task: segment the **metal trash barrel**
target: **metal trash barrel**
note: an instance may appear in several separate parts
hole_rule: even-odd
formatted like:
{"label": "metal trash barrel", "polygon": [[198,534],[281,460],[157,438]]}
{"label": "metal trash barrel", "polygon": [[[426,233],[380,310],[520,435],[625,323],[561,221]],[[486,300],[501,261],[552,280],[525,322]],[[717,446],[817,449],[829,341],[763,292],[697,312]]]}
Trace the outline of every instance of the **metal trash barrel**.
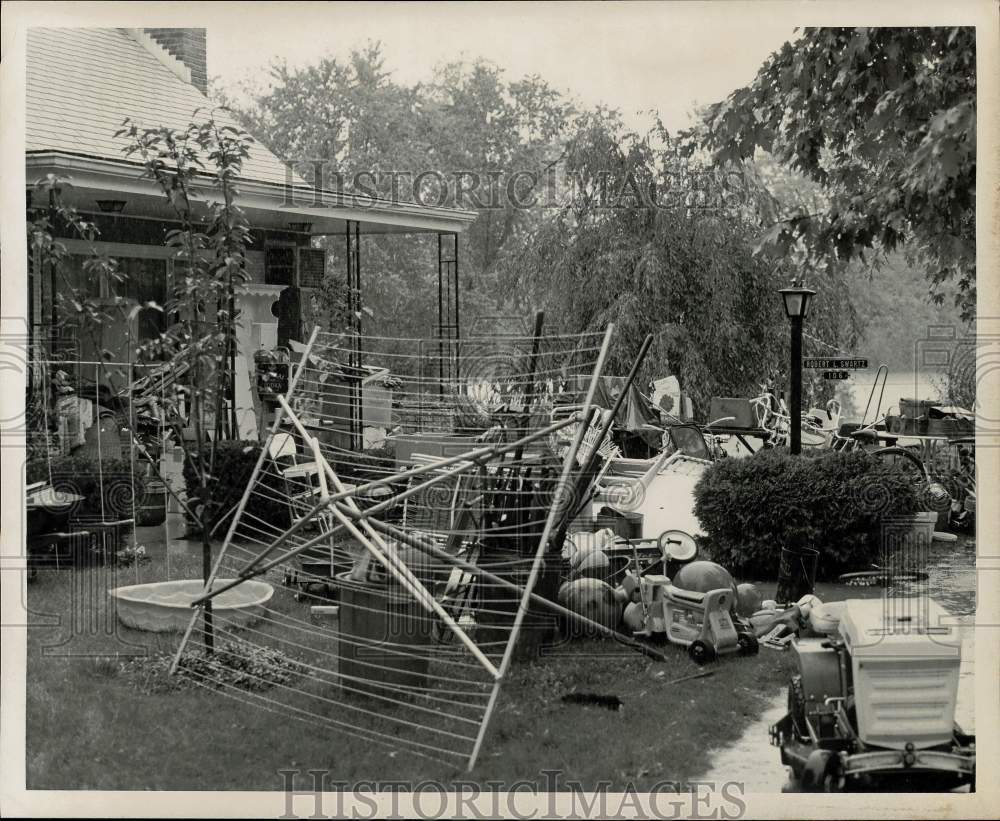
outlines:
{"label": "metal trash barrel", "polygon": [[775,598],[778,604],[795,603],[804,596],[813,593],[819,554],[817,550],[806,547],[791,548],[783,547],[780,554],[777,590]]}
{"label": "metal trash barrel", "polygon": [[414,598],[397,587],[384,583],[362,582],[351,579],[348,572],[336,574],[340,591],[338,667],[341,686],[353,694],[399,699],[406,696],[406,688],[424,688],[428,685],[429,655],[427,650],[432,634],[432,619]]}

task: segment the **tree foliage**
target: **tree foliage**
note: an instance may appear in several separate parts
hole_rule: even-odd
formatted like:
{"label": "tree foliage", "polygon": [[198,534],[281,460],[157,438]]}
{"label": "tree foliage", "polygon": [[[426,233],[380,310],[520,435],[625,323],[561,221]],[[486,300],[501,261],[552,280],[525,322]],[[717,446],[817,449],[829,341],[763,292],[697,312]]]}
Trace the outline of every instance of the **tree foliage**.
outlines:
{"label": "tree foliage", "polygon": [[[773,264],[753,254],[754,224],[746,218],[745,202],[731,208],[718,207],[718,198],[710,196],[704,208],[691,190],[683,197],[666,196],[678,183],[673,152],[660,125],[643,136],[623,130],[617,118],[604,111],[584,119],[566,151],[567,177],[575,182],[561,207],[546,212],[505,254],[501,268],[503,285],[529,304],[544,305],[570,331],[592,330],[614,321],[620,329],[611,355],[610,372],[626,373],[645,334],[654,333],[654,345],[646,359],[645,377],[679,374],[700,415],[706,414],[711,396],[756,395],[766,382],[781,388],[786,377],[788,326],[776,292],[790,277],[789,266]],[[852,346],[858,333],[842,278],[831,277],[809,321],[816,335],[844,347]],[[805,386],[814,401],[828,398],[830,387],[818,381]],[[699,170],[713,180],[710,167]]]}
{"label": "tree foliage", "polygon": [[[646,376],[678,373],[704,413],[711,395],[757,393],[762,382],[784,380],[788,329],[775,292],[791,275],[791,268],[755,258],[751,252],[760,208],[741,173],[729,188],[722,164],[683,161],[659,121],[645,137],[627,132],[618,113],[605,107],[584,108],[535,76],[511,81],[497,66],[482,60],[441,65],[426,85],[402,86],[386,71],[380,47],[371,44],[344,61],[330,58],[303,69],[275,65],[270,89],[251,93],[248,104],[230,100],[245,125],[285,160],[321,159],[347,183],[359,173],[440,171],[453,180],[455,174],[479,175],[480,187],[472,191],[446,190],[445,204],[476,208],[479,217],[462,238],[461,291],[463,325],[476,315],[547,310],[549,327],[559,323],[567,331],[591,330],[614,320],[621,330],[610,368],[624,373],[646,332],[656,336]],[[374,316],[365,317],[365,329],[388,336],[425,336],[437,322],[435,246],[416,237],[364,239],[364,299]],[[842,278],[834,275],[824,287],[810,326],[817,336],[850,349],[857,329]],[[332,238],[328,245],[330,280],[342,283],[344,244]],[[337,322],[342,313],[335,286],[324,287],[326,311]],[[829,393],[829,385],[810,384],[818,401]],[[378,195],[405,198],[407,187],[394,191],[379,188]],[[316,163],[298,163],[297,168],[308,178]],[[522,186],[509,184],[520,171]]]}
{"label": "tree foliage", "polygon": [[[379,43],[354,50],[346,61],[328,57],[311,66],[293,69],[280,62],[272,66],[270,87],[243,95],[221,95],[243,124],[310,182],[327,188],[351,187],[361,174],[361,187],[372,194],[400,201],[412,200],[415,177],[426,171],[445,175],[445,186],[432,174],[416,192],[423,203],[474,208],[480,215],[463,236],[460,283],[463,317],[498,313],[504,300],[495,281],[496,260],[511,237],[532,218],[532,212],[506,196],[505,180],[518,170],[539,171],[559,155],[559,141],[576,109],[538,76],[509,81],[499,67],[484,60],[440,65],[428,83],[410,86],[397,82],[386,69]],[[366,316],[365,328],[373,333],[419,337],[432,333],[437,321],[436,277],[437,249],[433,236],[363,238]],[[345,267],[344,241],[331,237],[327,242],[331,278],[340,281]],[[323,298],[326,314],[338,314],[337,287],[327,287]]]}
{"label": "tree foliage", "polygon": [[[253,138],[237,127],[216,120],[214,114],[201,121],[193,121],[184,128],[142,127],[127,118],[118,134],[129,139],[124,155],[136,158],[143,165],[143,176],[154,182],[172,208],[180,227],[166,232],[165,245],[173,251],[173,292],[160,309],[174,320],[158,337],[143,344],[138,351],[141,362],[163,364],[187,383],[186,404],[169,395],[160,397],[164,421],[185,451],[185,466],[197,476],[200,494],[184,505],[185,511],[199,524],[204,542],[206,575],[209,561],[208,525],[216,513],[212,508],[212,488],[221,480],[215,461],[225,397],[232,375],[229,361],[235,354],[235,296],[246,281],[246,253],[250,238],[250,225],[242,209],[236,203],[244,160],[248,157]],[[207,419],[215,420],[216,436],[208,436]],[[184,437],[183,426],[193,427],[194,442]]]}
{"label": "tree foliage", "polygon": [[925,267],[936,301],[943,299],[943,286],[950,286],[967,319],[975,310],[975,210],[976,118],[975,29],[969,28],[809,28],[793,43],[787,43],[760,68],[753,82],[705,111],[703,127],[688,136],[708,147],[719,162],[748,160],[761,150],[820,185],[828,201],[818,210],[775,215],[762,241],[780,253],[800,239],[823,261],[839,265],[868,251],[885,252],[904,247]]}

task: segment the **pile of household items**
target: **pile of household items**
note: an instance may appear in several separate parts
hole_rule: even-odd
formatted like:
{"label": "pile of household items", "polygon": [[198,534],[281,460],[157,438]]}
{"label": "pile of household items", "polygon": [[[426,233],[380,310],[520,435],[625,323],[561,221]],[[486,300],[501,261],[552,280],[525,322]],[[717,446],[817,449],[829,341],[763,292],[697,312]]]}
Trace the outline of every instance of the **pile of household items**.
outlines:
{"label": "pile of household items", "polygon": [[115,395],[99,377],[99,368],[93,363],[32,360],[27,407],[28,438],[25,495],[27,568],[29,581],[36,578],[39,569],[68,569],[103,564],[113,559],[133,535],[136,512],[140,518],[147,512],[143,481],[121,471],[122,464],[129,464],[129,440]]}
{"label": "pile of household items", "polygon": [[[693,487],[717,453],[710,431],[664,411],[663,406],[690,406],[669,379],[653,387],[659,407],[635,385],[651,337],[645,340],[627,376],[609,378],[603,372],[614,328],[595,334],[544,334],[541,315],[531,336],[414,346],[413,341],[354,337],[317,332],[296,352],[286,390],[272,398],[274,412],[257,467],[234,514],[204,593],[198,596],[172,669],[213,690],[228,686],[201,648],[222,643],[249,655],[262,646],[307,659],[296,685],[280,679],[239,697],[304,720],[431,757],[475,763],[502,682],[514,659],[536,656],[566,633],[603,636],[660,661],[672,655],[650,637],[681,645],[699,663],[726,652],[756,652],[753,625],[736,610],[737,589],[724,569],[696,559]],[[299,610],[271,606],[253,631],[214,604],[230,591],[263,578],[311,607],[306,619]]]}
{"label": "pile of household items", "polygon": [[[267,396],[268,424],[260,455],[201,595],[197,595],[171,670],[215,691],[232,689],[211,647],[225,645],[229,656],[277,650],[299,661],[296,680],[258,670],[259,686],[238,694],[241,700],[309,723],[429,757],[474,765],[512,660],[537,657],[566,635],[602,636],[657,660],[684,658],[669,647],[678,644],[695,663],[786,645],[790,634],[802,634],[824,609],[811,599],[813,570],[790,563],[774,602],[765,602],[752,585],[737,585],[725,568],[698,556],[693,489],[737,426],[726,415],[704,426],[675,415],[690,405],[673,380],[658,380],[648,398],[635,382],[652,338],[646,337],[627,376],[609,377],[603,373],[614,328],[599,334],[544,334],[541,315],[531,336],[494,340],[412,341],[315,332],[307,343],[296,347],[280,391]],[[255,626],[223,604],[232,591],[263,581],[307,606],[270,606],[254,611]]]}

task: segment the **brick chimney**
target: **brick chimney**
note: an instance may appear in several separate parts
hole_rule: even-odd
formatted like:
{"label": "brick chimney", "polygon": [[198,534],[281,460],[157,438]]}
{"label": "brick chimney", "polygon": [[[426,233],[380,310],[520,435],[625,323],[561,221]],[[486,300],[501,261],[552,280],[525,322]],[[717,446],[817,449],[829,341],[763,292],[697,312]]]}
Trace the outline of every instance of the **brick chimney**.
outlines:
{"label": "brick chimney", "polygon": [[190,82],[203,93],[207,95],[206,30],[202,28],[146,28],[141,30],[150,37],[171,55],[182,63],[190,72]]}

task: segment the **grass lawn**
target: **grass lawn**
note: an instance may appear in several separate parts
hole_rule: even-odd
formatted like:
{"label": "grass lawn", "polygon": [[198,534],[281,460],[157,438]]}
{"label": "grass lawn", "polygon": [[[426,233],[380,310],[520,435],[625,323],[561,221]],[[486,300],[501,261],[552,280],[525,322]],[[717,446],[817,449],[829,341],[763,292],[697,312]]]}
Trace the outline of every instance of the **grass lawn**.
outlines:
{"label": "grass lawn", "polygon": [[[586,789],[605,779],[618,791],[631,781],[640,791],[662,781],[686,781],[707,771],[712,751],[733,741],[787,682],[791,667],[790,654],[762,649],[757,657],[728,656],[709,666],[712,676],[675,683],[669,681],[699,671],[680,647],[666,647],[669,663],[654,662],[609,642],[576,641],[535,661],[515,665],[506,681],[477,766],[472,774],[284,717],[197,687],[172,688],[160,672],[147,680],[122,671],[120,661],[134,654],[170,654],[179,636],[134,631],[114,623],[103,592],[116,584],[136,583],[135,570],[85,569],[41,572],[28,588],[29,607],[37,624],[29,629],[27,676],[27,784],[34,789],[208,789],[281,790],[284,784],[278,770],[328,770],[334,780],[420,780],[531,781],[544,786],[543,770],[561,769],[563,780],[579,780]],[[620,711],[564,702],[561,697],[572,691],[616,695],[624,705]],[[170,578],[197,577],[201,558],[193,551],[181,556],[171,549]],[[167,579],[163,549],[138,570],[140,582]],[[309,609],[279,588],[274,601],[275,607]]]}

